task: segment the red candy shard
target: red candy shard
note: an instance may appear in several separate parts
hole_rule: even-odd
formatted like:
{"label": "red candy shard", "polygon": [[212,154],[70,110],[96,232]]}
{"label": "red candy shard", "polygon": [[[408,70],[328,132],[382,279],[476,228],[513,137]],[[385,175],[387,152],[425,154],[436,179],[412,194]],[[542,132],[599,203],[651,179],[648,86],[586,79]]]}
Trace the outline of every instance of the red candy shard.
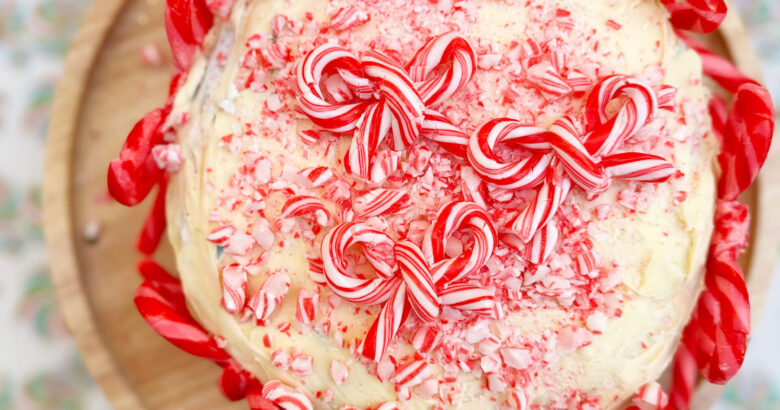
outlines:
{"label": "red candy shard", "polygon": [[671,14],[670,20],[673,26],[679,29],[692,31],[700,33],[708,33],[716,30],[725,18],[728,10],[725,0],[660,0]]}
{"label": "red candy shard", "polygon": [[110,195],[119,202],[127,206],[134,206],[140,202],[146,197],[163,173],[150,154],[152,147],[162,140],[160,129],[167,115],[163,109],[155,109],[149,113],[135,125],[129,134],[119,154],[119,158],[110,162],[108,173],[108,187]]}
{"label": "red candy shard", "polygon": [[237,401],[245,398],[250,388],[258,382],[234,360],[230,359],[226,364],[218,381],[218,386],[221,392],[228,400]]}
{"label": "red candy shard", "polygon": [[164,177],[161,179],[155,201],[137,241],[137,248],[142,254],[150,255],[155,252],[158,247],[167,226],[165,211],[165,200],[166,196],[168,179]]}
{"label": "red candy shard", "polygon": [[219,363],[223,363],[231,357],[216,344],[215,340],[199,325],[192,318],[188,313],[184,314],[181,310],[181,301],[167,299],[166,288],[157,287],[154,282],[147,280],[138,287],[134,300],[140,314],[157,333],[177,347],[193,355]]}
{"label": "red candy shard", "polygon": [[176,67],[182,70],[188,69],[191,65],[194,57],[201,45],[206,34],[213,25],[214,17],[204,0],[168,0],[165,12],[165,26]]}
{"label": "red candy shard", "polygon": [[774,106],[769,92],[764,88],[756,84],[748,83],[742,85],[734,96],[725,129],[723,144],[723,151],[718,158],[723,173],[719,182],[719,198],[726,200],[734,200],[753,183],[768,154],[774,129]]}

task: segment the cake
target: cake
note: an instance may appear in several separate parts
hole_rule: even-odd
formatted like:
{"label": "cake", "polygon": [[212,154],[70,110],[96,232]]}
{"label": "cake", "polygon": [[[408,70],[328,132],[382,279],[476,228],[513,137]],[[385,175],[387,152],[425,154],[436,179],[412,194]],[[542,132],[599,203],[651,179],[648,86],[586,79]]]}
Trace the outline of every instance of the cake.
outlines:
{"label": "cake", "polygon": [[[180,71],[169,103],[149,124],[159,135],[148,153],[156,166],[150,174],[166,174],[165,216],[189,313],[231,360],[210,358],[264,385],[259,397],[282,408],[606,408],[619,408],[632,401],[645,408],[662,408],[668,400],[656,382],[672,360],[702,291],[718,209],[721,139],[713,123],[700,55],[676,35],[666,8],[654,1],[480,0],[240,0],[209,3],[211,16],[200,2],[169,2],[168,31]],[[744,247],[746,217],[730,218],[739,222],[730,240],[733,249]],[[175,15],[203,23],[182,35]]]}

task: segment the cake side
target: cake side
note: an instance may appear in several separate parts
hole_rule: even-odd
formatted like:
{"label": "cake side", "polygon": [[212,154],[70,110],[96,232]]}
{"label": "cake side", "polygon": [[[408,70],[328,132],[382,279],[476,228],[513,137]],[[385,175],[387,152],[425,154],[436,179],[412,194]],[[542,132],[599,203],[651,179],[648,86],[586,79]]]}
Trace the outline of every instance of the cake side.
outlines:
{"label": "cake side", "polygon": [[[355,53],[375,47],[391,50],[406,62],[429,36],[454,29],[473,43],[480,53],[480,67],[470,85],[442,109],[469,133],[491,117],[512,116],[547,127],[558,117],[582,109],[583,98],[553,98],[522,78],[512,81],[511,42],[532,38],[539,42],[554,40],[561,23],[571,27],[559,46],[570,64],[595,79],[616,72],[640,77],[654,85],[667,84],[677,88],[678,105],[674,114],[663,114],[629,143],[671,160],[680,173],[670,182],[658,185],[614,182],[609,190],[591,201],[575,190],[564,209],[575,247],[583,236],[591,237],[601,269],[595,278],[576,280],[564,244],[540,272],[523,261],[504,261],[487,272],[500,295],[507,289],[520,291],[521,300],[505,300],[507,319],[470,318],[467,325],[447,324],[443,345],[474,345],[468,360],[475,369],[457,373],[460,408],[502,403],[511,387],[485,392],[484,357],[506,362],[510,353],[529,360],[526,367],[512,370],[510,383],[526,392],[535,403],[564,405],[574,403],[612,406],[658,376],[669,361],[695,301],[711,231],[717,143],[710,133],[698,57],[680,45],[667,25],[663,10],[652,2],[580,5],[575,2],[525,6],[502,2],[462,3],[455,14],[445,7],[425,13],[388,2],[364,5],[372,20],[339,34],[335,28],[323,33],[307,20],[306,11],[312,11],[312,21],[329,25],[328,3],[240,2],[218,36],[212,58],[197,61],[176,101],[173,119],[185,112],[191,117],[178,136],[185,158],[182,171],[173,178],[167,206],[171,237],[190,306],[204,326],[227,341],[229,351],[243,366],[264,380],[279,379],[324,400],[332,391],[334,405],[368,406],[399,399],[393,382],[380,383],[375,365],[353,359],[354,341],[363,337],[379,308],[359,308],[334,298],[310,280],[307,254],[328,229],[306,238],[312,221],[293,221],[286,226],[270,227],[275,239],[257,263],[264,243],[253,236],[259,206],[268,224],[275,223],[288,196],[272,192],[257,200],[257,190],[280,181],[301,186],[300,190],[325,199],[366,188],[336,165],[348,147],[348,138],[328,137],[311,146],[301,142],[300,132],[315,128],[293,111],[296,104],[289,85],[295,58],[267,71],[267,77],[240,91],[236,84],[251,35],[271,38],[273,15],[282,14],[303,25],[303,35],[289,34],[294,57],[302,39],[340,37]],[[251,268],[247,296],[253,296],[271,273],[283,272],[292,281],[287,295],[262,327],[227,312],[221,304],[223,295],[221,271],[232,263]],[[424,220],[444,202],[460,195],[457,186],[439,185],[436,198],[425,196],[434,180],[444,179],[460,165],[435,146],[424,145],[431,153],[426,169],[408,172],[424,182],[409,186],[416,205],[397,220]],[[328,166],[346,186],[312,189],[298,178],[298,170],[317,166]],[[298,324],[296,304],[300,288],[319,293],[318,319],[311,328]],[[208,236],[226,221],[252,239],[223,248],[222,258]],[[415,325],[402,329],[388,354],[401,358],[414,350],[409,344],[416,332]],[[439,398],[424,399],[430,386],[420,382],[406,408],[424,408]],[[572,22],[540,23],[559,9],[569,11]],[[334,380],[334,360],[350,369],[345,381]],[[502,345],[492,353],[481,331],[499,338]],[[273,364],[285,355],[292,361],[303,356],[289,371]],[[444,361],[436,350],[428,356],[440,376]],[[239,169],[251,159],[255,165],[250,181]],[[396,236],[402,223],[390,220],[387,231]],[[507,194],[495,190],[490,193],[494,199]],[[592,52],[596,39],[603,53]],[[417,6],[434,8],[427,1]]]}

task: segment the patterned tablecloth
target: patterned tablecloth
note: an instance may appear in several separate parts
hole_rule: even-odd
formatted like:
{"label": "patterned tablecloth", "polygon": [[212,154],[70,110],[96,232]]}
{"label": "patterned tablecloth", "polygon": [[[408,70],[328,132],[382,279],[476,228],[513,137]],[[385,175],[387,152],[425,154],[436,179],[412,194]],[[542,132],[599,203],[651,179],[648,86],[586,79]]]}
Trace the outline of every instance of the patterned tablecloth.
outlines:
{"label": "patterned tablecloth", "polygon": [[[91,0],[0,0],[0,270],[0,409],[106,409],[111,407],[83,367],[78,354],[66,333],[58,312],[51,281],[47,273],[47,259],[41,232],[41,178],[43,153],[54,85],[61,71],[64,55]],[[780,281],[775,281],[762,320],[756,327],[743,370],[728,387],[717,409],[780,409],[780,352],[776,347],[780,330]],[[740,0],[735,2],[747,20],[751,35],[762,59],[768,83],[776,101],[780,102],[780,18],[780,0]]]}

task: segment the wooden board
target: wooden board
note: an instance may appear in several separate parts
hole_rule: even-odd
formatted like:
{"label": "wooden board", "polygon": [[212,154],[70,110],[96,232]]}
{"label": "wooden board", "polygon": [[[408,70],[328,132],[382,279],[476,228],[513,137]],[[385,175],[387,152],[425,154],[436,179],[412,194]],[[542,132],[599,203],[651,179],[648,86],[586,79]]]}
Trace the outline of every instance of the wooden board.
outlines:
{"label": "wooden board", "polygon": [[[116,409],[213,409],[246,408],[245,403],[229,403],[220,395],[215,382],[219,374],[217,366],[181,352],[156,335],[139,316],[133,303],[133,295],[141,280],[134,268],[140,257],[133,249],[137,232],[149,208],[150,201],[136,208],[127,208],[108,200],[105,182],[107,163],[117,154],[127,132],[142,115],[164,102],[171,68],[163,25],[163,0],[98,0],[88,15],[83,27],[68,56],[65,73],[58,87],[47,150],[44,189],[44,213],[46,238],[51,260],[51,268],[63,315],[89,369]],[[760,312],[777,250],[776,238],[772,235],[780,226],[769,205],[779,197],[777,182],[779,161],[770,160],[759,182],[746,196],[754,211],[753,244],[745,262],[753,305],[753,322]],[[750,74],[758,75],[756,60],[738,17],[731,15],[723,29],[727,42],[713,40],[730,49],[741,67]],[[161,67],[146,67],[138,56],[142,46],[154,43],[164,54],[166,63]],[[697,393],[697,407],[707,407],[719,394],[718,388],[702,386]],[[98,222],[102,232],[96,243],[84,240],[85,225]],[[156,259],[173,268],[170,248],[163,246]]]}

